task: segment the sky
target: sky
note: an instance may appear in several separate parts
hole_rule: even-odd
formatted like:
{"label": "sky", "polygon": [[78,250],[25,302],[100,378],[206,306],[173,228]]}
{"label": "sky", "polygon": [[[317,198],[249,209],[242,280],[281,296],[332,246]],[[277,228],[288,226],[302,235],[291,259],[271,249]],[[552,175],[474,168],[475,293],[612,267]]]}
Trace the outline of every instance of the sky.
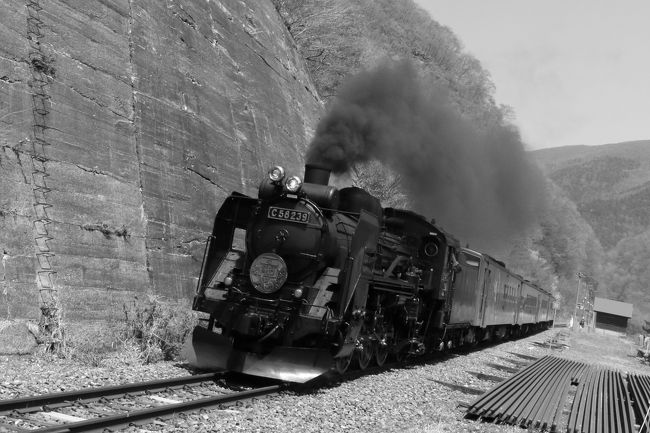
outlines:
{"label": "sky", "polygon": [[497,103],[511,106],[515,113],[517,126],[528,149],[575,145],[595,145],[636,140],[650,140],[650,0],[414,0],[438,22],[450,28],[461,41],[466,51],[476,57],[489,72],[496,87],[495,96]]}

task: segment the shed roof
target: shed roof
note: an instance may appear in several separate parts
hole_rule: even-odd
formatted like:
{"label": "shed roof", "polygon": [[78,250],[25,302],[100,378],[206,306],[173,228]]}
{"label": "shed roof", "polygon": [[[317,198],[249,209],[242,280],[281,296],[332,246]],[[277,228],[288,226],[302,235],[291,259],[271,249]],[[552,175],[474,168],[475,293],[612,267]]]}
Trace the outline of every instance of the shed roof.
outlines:
{"label": "shed roof", "polygon": [[633,308],[633,304],[608,299],[596,297],[594,304],[594,311],[606,313],[630,318],[632,316]]}

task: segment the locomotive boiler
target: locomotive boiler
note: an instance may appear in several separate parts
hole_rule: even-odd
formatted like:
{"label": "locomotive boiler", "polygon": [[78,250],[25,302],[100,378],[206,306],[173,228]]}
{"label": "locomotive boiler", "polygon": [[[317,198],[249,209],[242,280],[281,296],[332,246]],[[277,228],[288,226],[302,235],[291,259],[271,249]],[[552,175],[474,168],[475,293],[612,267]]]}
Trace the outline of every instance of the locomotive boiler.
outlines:
{"label": "locomotive boiler", "polygon": [[[237,193],[231,193],[217,213],[204,257],[193,308],[208,315],[205,325],[194,329],[192,344],[194,365],[199,368],[222,369],[295,382],[304,382],[331,370],[342,373],[352,364],[364,370],[372,363],[383,365],[389,356],[400,359],[496,336],[504,336],[525,325],[548,324],[548,293],[508,272],[501,263],[482,254],[461,248],[457,240],[423,217],[408,210],[383,208],[375,197],[356,187],[338,189],[328,185],[330,173],[327,168],[307,164],[303,181],[297,176],[288,176],[280,166],[272,168],[260,186],[257,198]],[[524,287],[533,293],[534,304],[521,302]],[[525,316],[526,323],[518,323],[520,311],[525,304],[532,313]],[[491,319],[496,311],[505,311],[507,307],[510,313]],[[542,297],[547,310],[542,311]]]}

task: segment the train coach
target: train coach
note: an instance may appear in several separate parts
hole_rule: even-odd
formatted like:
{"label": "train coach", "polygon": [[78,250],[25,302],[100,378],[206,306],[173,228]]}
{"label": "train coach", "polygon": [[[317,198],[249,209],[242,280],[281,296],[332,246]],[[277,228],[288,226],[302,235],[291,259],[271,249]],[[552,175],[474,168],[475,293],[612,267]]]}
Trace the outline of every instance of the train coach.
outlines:
{"label": "train coach", "polygon": [[[465,342],[479,341],[494,338],[503,338],[509,335],[518,335],[547,327],[552,323],[552,294],[507,269],[504,263],[493,258],[486,254],[471,250],[463,247],[458,255],[460,271],[456,276],[450,311],[449,328],[462,329]],[[460,337],[456,336],[456,342]]]}
{"label": "train coach", "polygon": [[405,209],[382,208],[378,199],[361,189],[353,187],[338,189],[329,185],[329,169],[307,164],[304,180],[297,176],[287,176],[281,167],[273,167],[260,187],[256,198],[234,192],[227,198],[217,214],[204,257],[192,309],[206,314],[205,323],[194,329],[190,357],[197,368],[227,370],[297,382],[304,382],[331,370],[344,373],[351,364],[363,370],[373,363],[382,365],[389,356],[401,362],[407,357],[541,329],[550,324],[551,294],[506,269],[503,263],[485,254],[462,247],[456,238],[419,214]]}

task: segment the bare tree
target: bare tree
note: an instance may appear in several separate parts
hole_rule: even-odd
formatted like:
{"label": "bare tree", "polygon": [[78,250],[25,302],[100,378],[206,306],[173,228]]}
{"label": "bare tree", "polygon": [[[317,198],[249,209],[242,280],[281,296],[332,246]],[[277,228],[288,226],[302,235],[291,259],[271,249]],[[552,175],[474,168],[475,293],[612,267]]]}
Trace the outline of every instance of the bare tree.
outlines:
{"label": "bare tree", "polygon": [[355,164],[351,173],[351,178],[354,186],[364,189],[374,196],[379,199],[383,207],[407,208],[408,204],[408,199],[402,188],[400,175],[394,172],[377,161],[375,160],[369,162]]}

